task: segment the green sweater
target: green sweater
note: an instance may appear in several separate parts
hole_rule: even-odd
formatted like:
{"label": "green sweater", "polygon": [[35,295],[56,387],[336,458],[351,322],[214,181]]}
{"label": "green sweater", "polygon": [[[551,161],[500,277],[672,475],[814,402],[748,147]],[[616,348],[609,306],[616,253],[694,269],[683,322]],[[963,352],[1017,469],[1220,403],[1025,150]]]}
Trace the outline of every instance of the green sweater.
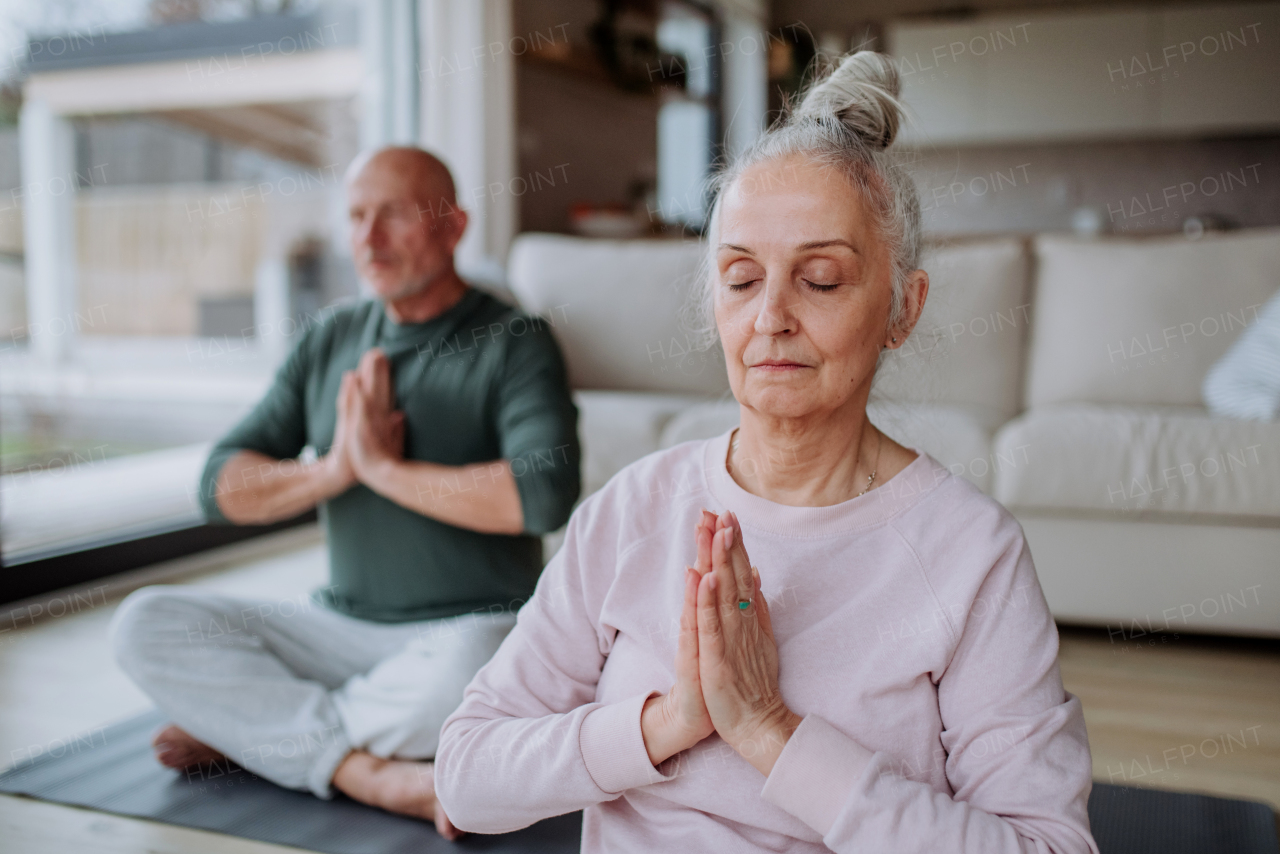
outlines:
{"label": "green sweater", "polygon": [[[319,507],[329,546],[331,583],[321,596],[332,608],[359,618],[395,622],[451,616],[480,609],[517,608],[533,591],[542,567],[541,535],[564,525],[580,490],[577,410],[571,399],[563,360],[546,320],[525,314],[471,288],[455,306],[425,323],[399,325],[387,317],[380,302],[366,301],[341,309],[308,329],[279,370],[265,398],[213,448],[201,479],[201,503],[210,522],[228,523],[216,503],[217,476],[228,459],[242,449],[284,460],[296,458],[307,445],[323,456],[332,444],[336,418],[336,397],[343,372],[355,368],[362,353],[375,345],[383,348],[391,363],[398,408],[405,412],[405,458],[455,466],[499,459],[510,460],[523,511],[525,533],[513,536],[480,533],[447,524],[404,508],[359,483]],[[431,488],[447,492],[451,487],[435,482]],[[452,487],[463,491],[474,484],[456,483]]]}

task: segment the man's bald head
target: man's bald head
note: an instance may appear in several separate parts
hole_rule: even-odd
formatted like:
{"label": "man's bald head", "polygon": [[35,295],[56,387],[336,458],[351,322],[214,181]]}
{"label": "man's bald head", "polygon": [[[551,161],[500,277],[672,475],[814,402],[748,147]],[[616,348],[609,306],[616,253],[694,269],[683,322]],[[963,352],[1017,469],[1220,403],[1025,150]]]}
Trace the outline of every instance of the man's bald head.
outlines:
{"label": "man's bald head", "polygon": [[433,212],[457,206],[455,185],[450,171],[441,160],[426,150],[411,146],[389,146],[362,152],[353,160],[346,172],[346,183],[349,188],[365,171],[391,174],[414,189],[414,195],[419,197],[425,210]]}
{"label": "man's bald head", "polygon": [[455,184],[446,165],[433,155],[417,147],[394,146],[363,153],[352,162],[346,174],[352,249],[358,273],[384,300],[400,300],[423,289],[443,273],[453,271],[453,252],[466,226],[466,214],[457,207]]}

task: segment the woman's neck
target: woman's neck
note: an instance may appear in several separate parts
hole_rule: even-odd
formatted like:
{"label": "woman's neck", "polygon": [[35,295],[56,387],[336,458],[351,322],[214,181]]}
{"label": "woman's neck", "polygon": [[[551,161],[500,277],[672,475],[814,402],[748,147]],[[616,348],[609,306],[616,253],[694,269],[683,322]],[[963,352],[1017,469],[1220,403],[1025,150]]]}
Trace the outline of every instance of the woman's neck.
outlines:
{"label": "woman's neck", "polygon": [[744,490],[776,503],[794,506],[828,506],[844,502],[887,481],[917,456],[882,434],[868,420],[864,406],[852,411],[840,411],[797,419],[771,417],[742,406],[741,424],[731,441],[727,462],[729,474]]}

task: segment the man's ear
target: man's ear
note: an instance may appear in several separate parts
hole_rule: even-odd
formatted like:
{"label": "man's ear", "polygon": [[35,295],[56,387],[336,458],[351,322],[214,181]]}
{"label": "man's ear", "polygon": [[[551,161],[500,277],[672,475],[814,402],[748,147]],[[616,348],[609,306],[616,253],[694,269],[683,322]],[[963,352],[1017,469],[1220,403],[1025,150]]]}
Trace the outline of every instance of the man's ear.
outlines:
{"label": "man's ear", "polygon": [[904,286],[902,315],[898,323],[890,329],[883,346],[888,349],[896,349],[904,343],[918,322],[923,310],[929,290],[929,277],[926,271],[918,269],[910,273]]}
{"label": "man's ear", "polygon": [[467,212],[461,208],[455,208],[448,216],[445,226],[446,232],[446,243],[451,254],[462,238],[469,220]]}

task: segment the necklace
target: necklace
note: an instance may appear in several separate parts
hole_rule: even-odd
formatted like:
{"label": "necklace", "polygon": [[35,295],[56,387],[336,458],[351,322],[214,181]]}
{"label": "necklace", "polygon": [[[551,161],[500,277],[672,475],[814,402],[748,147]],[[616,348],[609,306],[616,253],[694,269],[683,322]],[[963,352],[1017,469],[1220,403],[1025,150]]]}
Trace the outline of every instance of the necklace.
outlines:
{"label": "necklace", "polygon": [[866,487],[859,493],[857,497],[864,495],[871,489],[876,477],[878,468],[878,464],[882,442],[882,434],[873,425],[872,429],[876,429],[877,439],[877,447],[875,463],[868,478]]}
{"label": "necklace", "polygon": [[[868,493],[877,478],[878,464],[882,443],[882,433],[871,424],[877,435],[877,447],[874,466],[868,477],[865,488],[854,497],[860,497]],[[734,428],[725,461],[726,470],[732,471],[732,458],[737,449],[739,428]]]}

